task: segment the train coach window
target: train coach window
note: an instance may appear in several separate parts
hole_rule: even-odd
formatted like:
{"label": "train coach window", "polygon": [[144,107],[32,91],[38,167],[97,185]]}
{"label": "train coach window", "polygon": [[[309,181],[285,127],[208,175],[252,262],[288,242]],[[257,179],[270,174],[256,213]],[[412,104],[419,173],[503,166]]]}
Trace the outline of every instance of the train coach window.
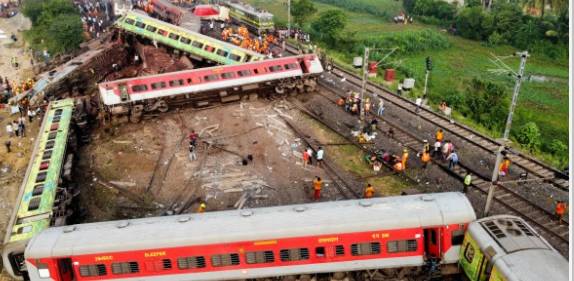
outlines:
{"label": "train coach window", "polygon": [[234,73],[230,72],[226,73],[221,74],[221,77],[224,79],[230,79],[235,77]]}
{"label": "train coach window", "polygon": [[255,252],[246,252],[245,257],[246,257],[246,261],[249,265],[250,264],[271,263],[274,262],[274,255],[273,251],[259,251]]}
{"label": "train coach window", "polygon": [[136,22],[135,25],[136,27],[141,28],[142,28],[142,29],[146,27],[146,26],[147,25],[142,22]]}
{"label": "train coach window", "polygon": [[325,247],[316,247],[315,250],[315,255],[318,257],[325,257]]}
{"label": "train coach window", "polygon": [[185,44],[190,44],[191,42],[191,40],[187,38],[183,37],[181,37],[180,39],[180,43],[181,42]]}
{"label": "train coach window", "polygon": [[279,65],[277,65],[269,67],[269,69],[271,72],[275,72],[283,70],[283,67]]}
{"label": "train coach window", "polygon": [[228,54],[230,54],[226,51],[219,49],[216,52],[216,54],[223,57],[227,57]]}
{"label": "train coach window", "polygon": [[241,60],[241,56],[239,55],[233,54],[233,53],[229,55],[229,59],[235,61],[239,62]]}
{"label": "train coach window", "polygon": [[126,20],[125,18],[125,23],[132,25],[134,25],[135,21],[133,19],[127,18]]}
{"label": "train coach window", "polygon": [[47,172],[40,172],[39,174],[38,172],[36,179],[36,183],[42,182],[46,180],[47,174]]}
{"label": "train coach window", "polygon": [[198,41],[194,41],[192,44],[193,47],[200,48],[200,49],[203,48],[204,44]]}
{"label": "train coach window", "polygon": [[345,253],[344,246],[342,245],[338,245],[336,246],[335,247],[335,255],[337,256],[341,256],[345,255]]}
{"label": "train coach window", "polygon": [[159,28],[157,33],[162,36],[164,36],[164,37],[168,35],[168,32],[164,30],[160,29]]}
{"label": "train coach window", "polygon": [[148,89],[147,85],[143,84],[141,85],[136,85],[132,86],[132,91],[135,92],[143,92],[148,90]]}
{"label": "train coach window", "polygon": [[172,33],[170,33],[168,37],[173,40],[179,40],[180,36],[176,34]]}
{"label": "train coach window", "polygon": [[218,80],[218,76],[214,74],[210,75],[208,75],[204,76],[204,80],[208,82],[213,81],[214,81]]}
{"label": "train coach window", "polygon": [[44,185],[42,184],[38,184],[40,185],[36,185],[33,190],[32,195],[33,196],[37,196],[42,194],[43,193]]}
{"label": "train coach window", "polygon": [[112,263],[111,267],[112,271],[112,273],[117,275],[122,274],[138,273],[139,271],[139,266],[137,262],[121,262],[119,263]]}
{"label": "train coach window", "polygon": [[163,259],[161,263],[162,263],[162,267],[165,271],[166,270],[172,269],[172,263],[170,259]]}
{"label": "train coach window", "polygon": [[213,267],[219,267],[235,265],[239,265],[239,255],[236,253],[233,253],[229,254],[211,255],[211,263]]}
{"label": "train coach window", "polygon": [[287,261],[291,261],[308,260],[309,258],[309,250],[306,248],[297,248],[293,249],[284,249],[280,251],[280,257],[281,261],[285,262]]}
{"label": "train coach window", "polygon": [[288,70],[293,69],[297,69],[298,67],[298,65],[293,63],[284,65],[286,67],[284,68]]}
{"label": "train coach window", "polygon": [[92,265],[81,265],[79,268],[80,276],[84,277],[103,276],[107,274],[106,268],[104,264],[94,264]]}
{"label": "train coach window", "polygon": [[166,87],[166,83],[162,81],[163,82],[159,82],[153,83],[151,84],[151,88],[154,90],[161,89]]}
{"label": "train coach window", "polygon": [[469,243],[465,245],[467,246],[466,247],[464,251],[464,256],[466,260],[468,263],[472,263],[474,256],[474,250],[473,246]]}
{"label": "train coach window", "polygon": [[241,70],[237,72],[239,73],[238,74],[240,77],[251,76],[252,74],[250,70]]}
{"label": "train coach window", "polygon": [[43,197],[34,197],[29,201],[28,210],[29,211],[37,210],[39,207],[41,202],[41,198]]}
{"label": "train coach window", "polygon": [[409,240],[402,240],[388,241],[387,244],[387,252],[391,253],[404,252],[416,251],[417,249],[417,241],[413,239]]}
{"label": "train coach window", "polygon": [[380,254],[381,252],[381,246],[379,242],[369,242],[365,243],[351,244],[351,252],[353,256],[371,255]]}
{"label": "train coach window", "polygon": [[147,31],[155,33],[157,30],[157,28],[153,26],[149,25],[146,27],[146,29]]}
{"label": "train coach window", "polygon": [[205,45],[204,50],[211,53],[215,52],[215,48],[209,45]]}
{"label": "train coach window", "polygon": [[464,229],[459,229],[452,232],[451,243],[453,245],[461,245],[464,239]]}
{"label": "train coach window", "polygon": [[50,159],[52,154],[52,150],[48,150],[44,151],[44,152],[42,156],[42,160],[46,160]]}
{"label": "train coach window", "polygon": [[190,257],[186,257],[178,258],[177,260],[178,268],[181,269],[203,268],[205,267],[205,258],[202,256],[194,256]]}
{"label": "train coach window", "polygon": [[173,80],[169,81],[170,88],[171,87],[176,87],[184,85],[184,81],[183,79],[179,79],[177,80]]}

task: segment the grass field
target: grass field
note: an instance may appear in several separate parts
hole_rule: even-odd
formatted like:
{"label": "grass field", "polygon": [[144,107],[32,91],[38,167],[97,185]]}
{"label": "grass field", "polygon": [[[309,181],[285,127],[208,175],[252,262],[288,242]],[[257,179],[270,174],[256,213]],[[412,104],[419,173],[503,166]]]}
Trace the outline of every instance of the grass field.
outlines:
{"label": "grass field", "polygon": [[[442,93],[451,88],[464,89],[467,82],[475,77],[504,84],[510,94],[514,84],[513,80],[506,76],[494,75],[488,72],[495,67],[490,61],[491,55],[507,56],[512,54],[518,50],[508,46],[503,46],[494,48],[486,46],[483,43],[445,34],[453,47],[445,50],[438,50],[401,57],[401,65],[410,69],[414,74],[418,82],[414,94],[420,94],[425,70],[424,60],[429,55],[433,61],[433,69],[430,80],[429,91]],[[533,55],[527,60],[526,73],[559,78],[552,82],[524,82],[521,89],[518,106],[513,125],[514,130],[530,120],[536,122],[541,131],[543,142],[549,142],[554,139],[558,139],[568,145],[568,61],[559,62],[550,60],[544,57]],[[314,2],[319,12],[331,9],[341,10],[347,15],[348,21],[345,31],[355,33],[356,38],[363,38],[380,35],[391,32],[397,32],[429,28],[439,30],[435,27],[416,23],[409,25],[395,24],[384,18],[370,13],[353,12],[337,6]],[[275,15],[279,22],[287,22],[286,1],[260,0],[247,0],[253,5],[267,9]],[[356,0],[352,2],[379,3],[382,10],[386,7],[394,7],[398,14],[401,2],[392,0]],[[349,53],[332,50],[326,50],[337,61],[341,63],[350,64],[354,55]],[[461,115],[454,115],[457,120],[468,124],[487,134],[497,137],[503,132],[491,132],[469,120],[465,120]],[[519,59],[515,58],[510,58],[504,61],[514,69],[518,68]],[[397,82],[385,85],[395,90]],[[547,155],[538,155],[548,161],[554,161]],[[382,82],[381,77],[375,80]]]}

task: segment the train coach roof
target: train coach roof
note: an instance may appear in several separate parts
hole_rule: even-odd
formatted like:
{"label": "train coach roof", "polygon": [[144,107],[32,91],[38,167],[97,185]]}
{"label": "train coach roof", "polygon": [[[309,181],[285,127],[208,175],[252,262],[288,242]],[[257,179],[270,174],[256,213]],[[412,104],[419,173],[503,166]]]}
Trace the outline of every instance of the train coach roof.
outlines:
{"label": "train coach roof", "polygon": [[515,216],[505,215],[499,215],[485,218],[472,222],[469,226],[468,231],[474,238],[481,250],[491,256],[497,269],[510,281],[516,280],[525,281],[554,280],[568,280],[568,262],[545,240],[537,233],[521,218]]}
{"label": "train coach roof", "polygon": [[165,248],[187,245],[197,245],[294,237],[392,229],[412,228],[450,224],[467,223],[475,219],[475,213],[468,199],[462,193],[438,193],[430,194],[331,202],[263,208],[248,210],[236,210],[130,220],[94,223],[63,227],[51,228],[43,232],[30,242],[26,251],[27,257],[38,258],[52,256],[65,256],[144,249]]}
{"label": "train coach roof", "polygon": [[180,35],[184,35],[193,39],[197,38],[205,41],[210,42],[217,47],[223,46],[227,50],[231,50],[240,51],[249,55],[263,59],[265,56],[261,54],[251,50],[240,47],[224,41],[219,40],[197,32],[175,25],[159,20],[149,16],[142,11],[136,10],[130,10],[124,17],[120,18],[116,21],[116,24],[121,22],[125,20],[125,18],[134,18],[138,21],[141,21],[147,24],[152,23],[157,27],[160,27],[167,30],[171,32],[172,30],[180,33]]}

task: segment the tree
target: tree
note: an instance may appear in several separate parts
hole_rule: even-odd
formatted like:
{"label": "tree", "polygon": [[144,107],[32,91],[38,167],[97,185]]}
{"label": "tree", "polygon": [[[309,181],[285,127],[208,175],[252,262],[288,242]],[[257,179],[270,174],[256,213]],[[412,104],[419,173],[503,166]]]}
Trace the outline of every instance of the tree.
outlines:
{"label": "tree", "polygon": [[532,122],[528,122],[521,127],[517,134],[516,138],[519,143],[524,147],[528,149],[532,153],[540,144],[540,132],[538,127],[537,127],[536,123]]}
{"label": "tree", "polygon": [[317,12],[317,10],[314,5],[310,0],[298,0],[292,4],[291,11],[294,21],[298,26],[302,28],[304,24],[313,14]]}
{"label": "tree", "polygon": [[339,38],[340,33],[345,27],[347,21],[347,17],[342,11],[338,10],[328,10],[321,13],[318,19],[317,19],[311,24],[312,28],[318,35],[319,39],[333,46]]}
{"label": "tree", "polygon": [[25,0],[22,4],[22,12],[24,15],[30,19],[33,25],[37,24],[41,14],[42,14],[44,0]]}
{"label": "tree", "polygon": [[31,47],[37,50],[42,50],[47,49],[52,55],[72,51],[78,48],[83,39],[83,30],[79,12],[70,0],[25,0],[23,13],[31,19],[32,23],[32,28],[25,32],[25,37]]}

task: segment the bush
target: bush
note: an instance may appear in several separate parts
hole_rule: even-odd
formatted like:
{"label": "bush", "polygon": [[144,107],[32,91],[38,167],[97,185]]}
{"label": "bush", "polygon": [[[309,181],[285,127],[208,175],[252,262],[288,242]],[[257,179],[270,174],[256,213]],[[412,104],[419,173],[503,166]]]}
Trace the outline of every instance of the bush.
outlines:
{"label": "bush", "polygon": [[[400,48],[393,55],[409,55],[431,50],[444,50],[450,48],[451,44],[445,35],[431,29],[424,29],[426,30],[412,31],[407,31],[399,33],[391,33],[380,36],[370,38],[363,40],[363,45],[368,46],[373,46],[377,48],[386,48],[390,49],[396,47]],[[379,59],[380,54],[374,54],[372,59]]]}
{"label": "bush", "polygon": [[351,1],[347,0],[315,0],[315,1],[340,7],[350,11],[371,14],[385,19],[390,20],[396,15],[400,12],[400,4],[395,1],[386,1],[384,2],[379,0],[375,1],[371,1],[363,0],[362,1],[356,0]]}
{"label": "bush", "polygon": [[553,155],[560,156],[568,153],[568,146],[566,145],[561,141],[557,139],[553,139],[548,146],[548,149]]}
{"label": "bush", "polygon": [[500,45],[505,43],[505,41],[503,37],[497,32],[493,32],[488,38],[488,44],[491,46],[495,46]]}
{"label": "bush", "polygon": [[508,96],[503,86],[491,82],[479,80],[480,79],[474,78],[469,84],[466,95],[464,99],[464,106],[462,106],[461,110],[464,115],[469,117],[476,122],[491,130],[498,131],[503,127],[507,114]]}
{"label": "bush", "polygon": [[527,148],[531,153],[537,149],[540,144],[540,132],[538,126],[533,122],[528,122],[521,127],[516,136],[517,141],[525,148]]}
{"label": "bush", "polygon": [[346,15],[342,11],[338,10],[328,10],[321,13],[317,19],[311,24],[312,31],[314,31],[315,37],[333,47],[341,39],[340,34],[346,25],[347,19]]}

